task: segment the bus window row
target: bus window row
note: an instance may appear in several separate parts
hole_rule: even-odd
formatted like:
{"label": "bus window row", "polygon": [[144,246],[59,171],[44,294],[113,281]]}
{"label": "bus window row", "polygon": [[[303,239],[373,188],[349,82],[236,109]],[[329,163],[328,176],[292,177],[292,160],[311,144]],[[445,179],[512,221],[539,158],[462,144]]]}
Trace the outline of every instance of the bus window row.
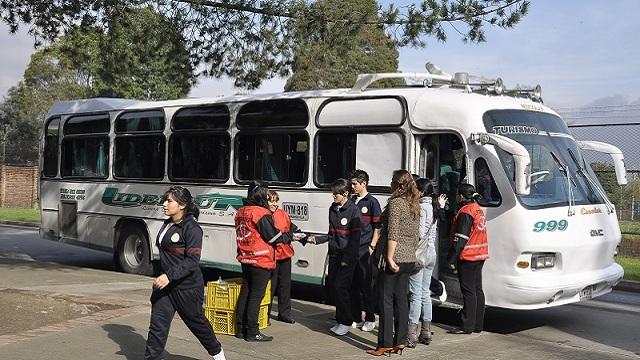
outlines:
{"label": "bus window row", "polygon": [[[240,130],[233,139],[234,155],[232,159],[229,114],[224,105],[204,108],[189,108],[178,111],[171,121],[171,131],[167,142],[165,131],[165,121],[162,110],[137,111],[122,114],[114,122],[113,152],[111,154],[109,141],[110,121],[108,114],[70,117],[62,126],[59,118],[49,119],[46,129],[43,162],[43,178],[58,177],[58,151],[60,156],[60,176],[66,178],[107,179],[111,168],[115,179],[146,181],[161,181],[167,175],[170,180],[201,183],[226,183],[231,176],[232,161],[235,181],[242,183],[258,180],[292,186],[302,186],[306,184],[310,168],[309,149],[312,140],[305,129],[309,120],[288,122],[281,116],[274,116],[276,109],[271,109],[271,127],[258,127],[261,118],[258,109],[249,108],[239,126]],[[324,129],[318,132],[314,138],[315,154],[314,181],[319,185],[326,185],[357,167],[371,169],[370,173],[387,175],[394,169],[404,167],[404,137],[401,132],[372,130],[367,133],[357,133],[353,130]],[[388,186],[388,179],[371,179],[372,186]],[[292,105],[290,111],[300,114],[308,111]]]}

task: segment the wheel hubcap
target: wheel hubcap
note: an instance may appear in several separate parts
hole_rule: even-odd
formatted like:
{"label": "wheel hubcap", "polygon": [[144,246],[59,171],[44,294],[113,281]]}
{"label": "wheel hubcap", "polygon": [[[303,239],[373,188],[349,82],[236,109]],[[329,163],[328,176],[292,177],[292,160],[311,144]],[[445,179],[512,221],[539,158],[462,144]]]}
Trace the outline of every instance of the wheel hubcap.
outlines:
{"label": "wheel hubcap", "polygon": [[135,235],[131,235],[127,237],[124,248],[124,256],[126,261],[129,266],[136,267],[140,266],[144,258],[144,242],[139,236]]}

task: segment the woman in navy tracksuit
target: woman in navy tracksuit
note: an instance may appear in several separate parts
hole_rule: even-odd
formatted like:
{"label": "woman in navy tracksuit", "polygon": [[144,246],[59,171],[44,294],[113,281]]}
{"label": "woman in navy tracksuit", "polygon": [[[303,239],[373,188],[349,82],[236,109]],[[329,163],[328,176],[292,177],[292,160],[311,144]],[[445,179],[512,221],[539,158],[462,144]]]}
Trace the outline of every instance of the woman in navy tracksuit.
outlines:
{"label": "woman in navy tracksuit", "polygon": [[169,216],[161,228],[155,244],[160,248],[160,263],[162,274],[154,280],[151,298],[152,308],[149,330],[144,359],[156,359],[160,357],[166,344],[171,323],[176,311],[187,326],[213,358],[217,360],[224,360],[225,356],[220,343],[217,339],[210,323],[204,316],[202,306],[204,298],[204,281],[199,266],[202,244],[202,230],[196,220],[200,213],[189,191],[182,186],[172,186],[165,194],[163,208],[165,215]]}

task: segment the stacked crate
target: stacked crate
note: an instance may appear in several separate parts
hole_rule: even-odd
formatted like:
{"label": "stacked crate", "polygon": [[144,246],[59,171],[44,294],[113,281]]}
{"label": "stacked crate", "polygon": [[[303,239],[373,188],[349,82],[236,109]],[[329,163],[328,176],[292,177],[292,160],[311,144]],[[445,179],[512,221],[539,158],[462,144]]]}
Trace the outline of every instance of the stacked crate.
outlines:
{"label": "stacked crate", "polygon": [[[242,278],[233,278],[222,281],[208,282],[206,289],[205,310],[204,308],[205,315],[210,322],[216,334],[221,334],[236,335],[235,312],[236,306],[242,284]],[[270,280],[266,288],[265,295],[261,301],[258,319],[258,324],[260,329],[265,329],[268,325],[268,309],[271,299]]]}

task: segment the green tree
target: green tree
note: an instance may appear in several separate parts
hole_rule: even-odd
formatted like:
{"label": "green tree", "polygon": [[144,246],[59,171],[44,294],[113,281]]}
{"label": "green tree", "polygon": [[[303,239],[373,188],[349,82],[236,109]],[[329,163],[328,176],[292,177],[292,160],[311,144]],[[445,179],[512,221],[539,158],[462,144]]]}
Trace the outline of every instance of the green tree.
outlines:
{"label": "green tree", "polygon": [[24,75],[24,80],[8,90],[8,94],[0,106],[0,124],[6,133],[7,142],[5,146],[6,150],[5,159],[6,163],[20,164],[33,163],[38,159],[38,139],[43,120],[48,110],[55,101],[88,97],[91,93],[90,89],[80,81],[82,75],[63,61],[59,61],[59,57],[51,48],[34,53]]}
{"label": "green tree", "polygon": [[301,35],[312,34],[325,28],[335,29],[342,26],[354,32],[357,27],[376,26],[384,30],[400,46],[426,46],[426,37],[434,37],[440,41],[446,41],[448,28],[461,36],[463,41],[478,42],[486,41],[484,26],[511,28],[528,13],[529,0],[425,0],[400,8],[392,4],[387,8],[377,8],[378,17],[343,15],[339,17],[328,17],[323,8],[312,1],[298,0],[265,0],[257,3],[253,0],[78,0],[0,0],[0,19],[8,25],[11,32],[15,32],[21,24],[28,24],[30,33],[40,42],[52,41],[75,26],[100,26],[111,31],[115,19],[126,9],[150,6],[165,17],[185,39],[192,69],[204,69],[197,75],[233,77],[237,86],[255,88],[264,80],[277,76],[285,77],[290,74],[297,42],[305,39],[298,34],[300,20],[307,25]]}
{"label": "green tree", "polygon": [[81,26],[71,29],[55,43],[34,53],[21,82],[11,88],[0,107],[0,130],[7,132],[6,161],[12,163],[34,162],[38,157],[38,141],[41,128],[47,112],[56,101],[102,96],[109,96],[144,99],[172,99],[186,96],[195,80],[182,36],[163,16],[157,14],[150,8],[123,9],[119,16],[112,16],[113,22],[106,32],[95,26]]}
{"label": "green tree", "polygon": [[296,21],[297,32],[299,40],[294,52],[292,67],[292,74],[285,86],[285,91],[315,89],[340,88],[352,86],[356,79],[357,74],[364,73],[397,72],[398,63],[398,52],[395,44],[385,33],[382,27],[374,24],[378,17],[376,0],[354,0],[347,2],[336,0],[319,0],[311,6],[312,11],[323,14],[327,18],[351,19],[351,24],[372,23],[365,25],[347,25],[328,23],[320,31],[303,20]]}
{"label": "green tree", "polygon": [[620,185],[618,185],[614,167],[612,164],[610,164],[599,162],[594,162],[590,164],[598,179],[600,183],[610,199],[615,200],[620,191]]}
{"label": "green tree", "polygon": [[[181,34],[165,16],[157,14],[152,8],[124,8],[119,14],[113,15],[107,33],[99,33],[99,59],[93,59],[95,65],[95,81],[93,85],[94,93],[98,96],[104,96],[143,99],[174,99],[187,96],[195,79],[185,41]],[[79,42],[75,42],[73,48],[80,48]]]}

